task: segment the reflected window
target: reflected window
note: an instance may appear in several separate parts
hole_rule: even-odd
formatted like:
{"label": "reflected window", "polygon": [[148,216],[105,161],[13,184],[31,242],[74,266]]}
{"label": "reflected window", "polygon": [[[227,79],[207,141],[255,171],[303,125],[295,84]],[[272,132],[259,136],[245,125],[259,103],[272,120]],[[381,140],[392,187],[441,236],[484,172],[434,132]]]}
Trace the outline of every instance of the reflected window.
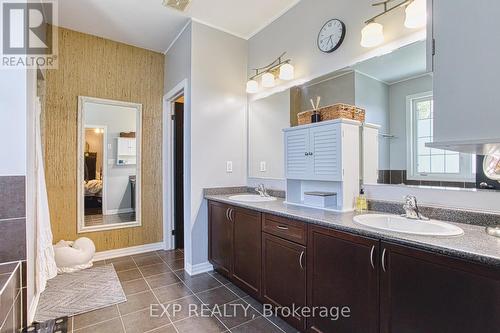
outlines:
{"label": "reflected window", "polygon": [[464,154],[456,152],[426,147],[426,144],[433,142],[433,132],[434,106],[432,93],[425,93],[407,97],[407,114],[409,135],[408,136],[408,161],[409,179],[440,181],[471,181],[475,179],[473,172],[473,161],[475,158],[469,154]]}

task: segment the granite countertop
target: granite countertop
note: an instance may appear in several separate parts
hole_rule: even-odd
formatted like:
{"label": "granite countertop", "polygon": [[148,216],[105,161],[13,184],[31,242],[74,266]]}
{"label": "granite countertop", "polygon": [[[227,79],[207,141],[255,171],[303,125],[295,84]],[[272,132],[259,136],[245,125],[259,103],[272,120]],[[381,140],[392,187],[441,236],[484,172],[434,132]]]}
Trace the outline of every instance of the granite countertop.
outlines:
{"label": "granite countertop", "polygon": [[[354,223],[352,218],[359,214],[354,212],[344,213],[339,213],[297,206],[284,203],[284,200],[279,198],[275,201],[259,203],[238,202],[228,198],[234,194],[205,195],[205,199],[281,216],[305,222],[328,227],[338,230],[375,238],[382,240],[432,251],[438,253],[494,266],[500,267],[500,238],[496,238],[487,234],[484,227],[466,224],[446,222],[458,226],[464,230],[464,234],[460,236],[448,237],[422,236],[404,234],[373,229]],[[368,212],[372,214],[381,212]]]}

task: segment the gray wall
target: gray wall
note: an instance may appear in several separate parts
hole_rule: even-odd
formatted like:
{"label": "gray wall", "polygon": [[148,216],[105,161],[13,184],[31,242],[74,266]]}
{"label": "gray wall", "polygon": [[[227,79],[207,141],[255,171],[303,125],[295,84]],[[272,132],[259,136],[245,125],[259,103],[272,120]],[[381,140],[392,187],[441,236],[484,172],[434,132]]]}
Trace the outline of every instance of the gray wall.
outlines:
{"label": "gray wall", "polygon": [[[287,51],[287,57],[291,58],[296,69],[296,78],[309,80],[349,66],[358,61],[368,56],[374,49],[367,49],[360,46],[361,31],[364,26],[364,21],[368,18],[380,13],[380,8],[371,7],[373,0],[359,0],[355,1],[337,0],[301,0],[298,4],[262,30],[249,40],[249,54],[248,69],[258,68],[272,61],[283,52]],[[319,51],[317,47],[317,35],[324,23],[331,18],[339,18],[346,24],[347,32],[343,45],[333,53],[327,54]],[[386,44],[397,41],[395,47],[402,43],[401,39],[404,38],[416,40],[420,37],[407,38],[411,35],[414,35],[416,31],[412,29],[407,29],[402,25],[405,15],[404,10],[398,10],[389,15],[385,16],[383,20]]]}
{"label": "gray wall", "polygon": [[[387,84],[369,77],[358,72],[355,73],[355,105],[366,110],[366,121],[381,126],[380,133],[389,133],[389,88]],[[389,168],[390,164],[390,146],[388,140],[380,138],[379,143],[379,169],[384,170]]]}
{"label": "gray wall", "polygon": [[406,97],[410,95],[431,91],[433,90],[433,83],[431,74],[422,77],[394,84],[389,87],[390,130],[390,133],[396,137],[390,140],[390,169],[395,170],[406,170],[407,166],[407,154],[406,111]]}
{"label": "gray wall", "polygon": [[169,50],[165,59],[165,72],[164,91],[167,93],[185,79],[190,79],[191,75],[191,35],[192,27],[190,23]]}
{"label": "gray wall", "polygon": [[330,79],[325,79],[318,82],[315,79],[312,84],[305,84],[301,89],[301,111],[311,110],[312,106],[310,102],[311,97],[315,102],[317,96],[321,96],[321,101],[320,106],[326,106],[338,103],[344,103],[354,105],[355,103],[355,80],[354,71],[340,76],[334,76]]}
{"label": "gray wall", "polygon": [[[245,185],[247,174],[247,149],[246,120],[247,98],[245,90],[245,83],[247,79],[247,44],[245,40],[193,21],[192,25],[191,92],[191,224],[186,230],[191,230],[192,242],[192,265],[205,264],[208,260],[208,212],[206,202],[203,198],[203,188]],[[233,173],[226,173],[226,161],[233,161]]]}

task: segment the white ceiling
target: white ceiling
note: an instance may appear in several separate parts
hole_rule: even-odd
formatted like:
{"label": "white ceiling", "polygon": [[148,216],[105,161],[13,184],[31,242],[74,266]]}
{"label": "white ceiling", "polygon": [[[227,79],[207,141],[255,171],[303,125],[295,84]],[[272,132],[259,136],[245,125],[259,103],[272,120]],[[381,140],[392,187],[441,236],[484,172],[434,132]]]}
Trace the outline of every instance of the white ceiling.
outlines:
{"label": "white ceiling", "polygon": [[162,6],[162,0],[59,0],[59,26],[160,52],[166,51],[190,18],[197,21],[246,39],[252,36],[296,4],[301,0],[193,0],[185,13]]}
{"label": "white ceiling", "polygon": [[412,77],[426,73],[426,41],[420,41],[398,49],[388,54],[376,57],[370,59],[352,66],[354,69],[376,79],[390,84]]}

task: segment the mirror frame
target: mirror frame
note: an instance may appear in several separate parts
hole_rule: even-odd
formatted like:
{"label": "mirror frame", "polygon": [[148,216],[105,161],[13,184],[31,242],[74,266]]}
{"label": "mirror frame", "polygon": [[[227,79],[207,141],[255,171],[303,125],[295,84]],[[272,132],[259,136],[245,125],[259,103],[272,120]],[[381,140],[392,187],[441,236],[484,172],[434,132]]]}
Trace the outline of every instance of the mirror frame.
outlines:
{"label": "mirror frame", "polygon": [[[138,227],[142,226],[141,209],[142,211],[141,200],[142,174],[141,176],[142,165],[142,104],[83,96],[78,96],[77,143],[77,230],[77,234],[84,233],[108,230]],[[84,177],[84,164],[83,160],[84,148],[83,139],[85,135],[84,112],[84,108],[87,103],[99,104],[113,106],[132,108],[137,111],[136,138],[137,142],[136,161],[136,192],[135,196],[136,200],[136,221],[98,226],[85,226],[84,201],[84,189],[83,185]],[[103,193],[106,192],[105,186],[103,186]],[[107,160],[103,160],[103,164],[107,164]],[[107,156],[107,154],[102,155]]]}

